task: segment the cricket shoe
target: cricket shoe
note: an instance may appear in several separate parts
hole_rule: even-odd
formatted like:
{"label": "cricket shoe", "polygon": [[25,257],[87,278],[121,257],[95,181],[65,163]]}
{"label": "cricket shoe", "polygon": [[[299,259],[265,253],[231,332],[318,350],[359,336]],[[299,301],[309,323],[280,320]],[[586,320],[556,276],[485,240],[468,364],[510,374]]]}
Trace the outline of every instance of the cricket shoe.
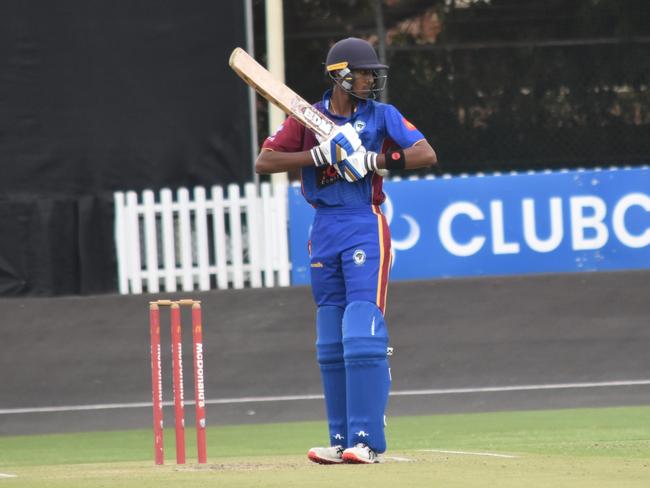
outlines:
{"label": "cricket shoe", "polygon": [[342,446],[338,445],[337,446],[325,447],[315,447],[310,449],[308,453],[308,458],[313,462],[326,465],[333,464],[343,464],[343,459],[342,455],[344,451]]}
{"label": "cricket shoe", "polygon": [[345,449],[342,454],[342,458],[343,462],[353,464],[372,464],[380,462],[377,453],[367,445],[362,443],[358,443],[353,447]]}

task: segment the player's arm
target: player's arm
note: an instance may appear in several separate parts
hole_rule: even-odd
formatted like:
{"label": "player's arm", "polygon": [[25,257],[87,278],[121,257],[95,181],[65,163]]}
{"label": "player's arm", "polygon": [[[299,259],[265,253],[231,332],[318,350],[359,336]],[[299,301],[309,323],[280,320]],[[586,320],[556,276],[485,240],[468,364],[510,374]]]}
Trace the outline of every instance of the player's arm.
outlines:
{"label": "player's arm", "polygon": [[293,118],[289,118],[274,135],[268,138],[263,145],[262,150],[255,163],[255,169],[258,174],[268,174],[296,170],[309,165],[321,166],[335,164],[341,161],[361,147],[361,141],[357,133],[350,123],[338,127],[323,141],[308,151],[301,151],[303,141],[306,129]]}
{"label": "player's arm", "polygon": [[290,152],[277,151],[269,148],[263,148],[257,158],[255,164],[255,171],[259,174],[268,174],[284,172],[301,169],[302,167],[314,165],[310,151]]}
{"label": "player's arm", "polygon": [[399,149],[395,148],[390,149],[386,154],[377,154],[377,166],[382,169],[389,169],[392,163],[399,164],[399,159],[403,158],[404,169],[413,169],[431,166],[437,164],[437,156],[434,150],[426,139],[421,139],[412,146],[408,148],[401,150],[401,155]]}
{"label": "player's arm", "polygon": [[428,167],[437,164],[437,157],[435,152],[428,142],[424,138],[415,142],[411,147],[404,149],[397,146],[389,149],[385,154],[381,154],[373,152],[368,152],[364,150],[357,151],[336,165],[337,170],[341,176],[349,182],[354,182],[363,178],[367,173],[372,171],[376,172],[383,169],[391,170],[398,169],[414,169],[424,167]]}
{"label": "player's arm", "polygon": [[389,138],[395,142],[395,146],[388,149],[385,154],[378,155],[377,162],[379,168],[391,170],[396,169],[414,169],[432,166],[437,164],[437,155],[422,133],[411,123],[393,106],[389,105],[384,113],[386,130]]}
{"label": "player's arm", "polygon": [[396,144],[383,154],[363,151],[357,151],[337,165],[340,174],[349,182],[353,182],[363,178],[369,171],[389,170],[406,170],[432,166],[437,164],[437,155],[422,133],[412,124],[406,120],[396,108],[389,105],[384,113],[384,120],[387,136]]}

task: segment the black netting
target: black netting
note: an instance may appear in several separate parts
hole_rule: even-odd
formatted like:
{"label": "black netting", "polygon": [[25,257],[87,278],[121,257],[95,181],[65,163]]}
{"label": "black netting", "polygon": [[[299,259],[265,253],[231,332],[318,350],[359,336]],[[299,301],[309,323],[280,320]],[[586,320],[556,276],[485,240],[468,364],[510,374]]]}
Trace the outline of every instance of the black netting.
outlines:
{"label": "black netting", "polygon": [[[287,83],[305,98],[315,101],[327,86],[321,67],[330,45],[337,40],[352,35],[366,38],[377,44],[377,25],[372,12],[377,3],[383,4],[383,21],[387,34],[387,61],[389,65],[389,98],[431,141],[446,172],[455,173],[648,164],[650,153],[650,2],[639,0],[424,0],[354,0],[328,1],[285,0],[285,61]],[[257,38],[258,57],[263,60],[265,49],[263,39]],[[257,12],[263,16],[263,2],[256,0]],[[262,123],[260,136],[265,136],[266,124]]]}
{"label": "black netting", "polygon": [[650,159],[650,94],[646,72],[639,60],[646,57],[650,43],[615,43],[606,45],[591,44],[508,46],[474,49],[399,50],[391,58],[391,99],[429,138],[438,151],[446,170],[451,172],[520,170],[545,168],[647,163]]}

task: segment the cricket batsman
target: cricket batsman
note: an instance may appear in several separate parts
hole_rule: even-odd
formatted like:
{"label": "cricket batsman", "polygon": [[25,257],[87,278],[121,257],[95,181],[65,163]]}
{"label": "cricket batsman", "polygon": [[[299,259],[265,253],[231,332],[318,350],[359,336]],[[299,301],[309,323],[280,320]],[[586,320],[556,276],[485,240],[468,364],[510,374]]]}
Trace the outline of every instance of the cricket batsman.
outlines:
{"label": "cricket batsman", "polygon": [[265,140],[256,162],[256,172],[263,175],[300,169],[304,197],[316,210],[309,243],[312,293],[316,304],[316,352],[321,375],[329,427],[329,446],[311,448],[307,454],[311,461],[322,464],[370,464],[378,462],[378,454],[386,451],[385,416],[391,380],[387,356],[388,332],[384,318],[389,270],[391,265],[391,240],[388,225],[379,207],[385,198],[378,169],[399,170],[427,167],[437,163],[436,153],[421,132],[392,105],[374,100],[385,86],[387,66],[380,63],[372,45],[365,40],[351,37],[336,42],[327,53],[324,70],[331,81],[331,87],[314,106],[338,124],[338,128],[326,140],[318,140],[314,133],[289,117],[276,132]]}

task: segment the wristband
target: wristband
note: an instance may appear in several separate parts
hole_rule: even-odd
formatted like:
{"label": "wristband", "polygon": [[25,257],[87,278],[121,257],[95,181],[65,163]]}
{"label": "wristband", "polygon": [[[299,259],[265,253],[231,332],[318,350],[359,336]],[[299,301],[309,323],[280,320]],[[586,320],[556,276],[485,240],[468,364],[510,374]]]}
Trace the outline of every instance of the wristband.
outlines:
{"label": "wristband", "polygon": [[394,146],[387,151],[385,155],[385,166],[387,170],[404,169],[405,167],[405,159],[403,149],[399,147]]}

